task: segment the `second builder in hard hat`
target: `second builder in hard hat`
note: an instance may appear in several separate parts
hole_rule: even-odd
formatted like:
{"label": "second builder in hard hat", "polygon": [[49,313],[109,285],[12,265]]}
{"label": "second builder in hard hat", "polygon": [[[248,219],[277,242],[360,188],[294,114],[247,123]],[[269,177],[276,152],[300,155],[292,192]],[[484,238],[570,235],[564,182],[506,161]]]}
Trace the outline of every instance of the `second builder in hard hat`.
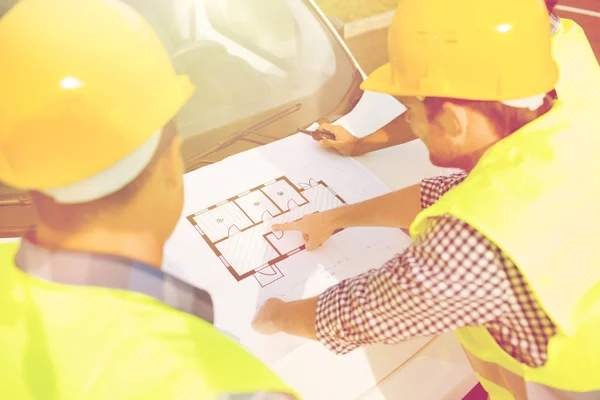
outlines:
{"label": "second builder in hard hat", "polygon": [[24,237],[15,259],[13,249],[3,246],[0,255],[0,395],[4,399],[205,399],[209,400],[248,399],[296,399],[292,391],[260,361],[212,327],[212,305],[208,294],[161,272],[163,247],[179,219],[183,202],[183,164],[174,117],[195,90],[187,77],[177,75],[164,48],[147,22],[130,7],[116,0],[21,0],[0,21],[0,181],[21,189],[32,191],[39,217],[35,231]]}
{"label": "second builder in hard hat", "polygon": [[320,340],[328,349],[341,354],[375,342],[396,343],[416,337],[455,331],[482,383],[493,400],[517,399],[544,400],[600,398],[600,252],[596,243],[600,233],[600,161],[598,157],[600,118],[591,106],[553,100],[547,94],[557,87],[558,69],[552,55],[547,10],[542,0],[506,0],[498,3],[475,0],[400,0],[388,34],[390,63],[373,72],[362,89],[392,94],[408,107],[406,115],[413,132],[428,146],[431,161],[438,166],[464,169],[468,174],[444,187],[421,186],[421,204],[414,200],[414,187],[360,203],[305,217],[299,221],[273,228],[301,230],[307,238],[307,250],[322,245],[336,229],[357,226],[409,227],[414,244],[381,267],[333,286],[318,297],[289,303],[271,298],[257,314],[253,327],[263,333],[285,332]]}
{"label": "second builder in hard hat", "polygon": [[[560,71],[559,79],[554,92],[562,102],[600,109],[600,67],[593,50],[581,26],[572,20],[559,17],[553,12],[559,0],[545,0],[550,19],[550,27],[552,34],[551,41],[553,56],[557,63]],[[403,115],[400,115],[385,126],[362,138],[357,138],[340,125],[322,124],[319,129],[329,131],[335,135],[335,140],[324,139],[319,142],[320,147],[333,149],[342,154],[348,156],[356,156],[404,143],[416,139]]]}

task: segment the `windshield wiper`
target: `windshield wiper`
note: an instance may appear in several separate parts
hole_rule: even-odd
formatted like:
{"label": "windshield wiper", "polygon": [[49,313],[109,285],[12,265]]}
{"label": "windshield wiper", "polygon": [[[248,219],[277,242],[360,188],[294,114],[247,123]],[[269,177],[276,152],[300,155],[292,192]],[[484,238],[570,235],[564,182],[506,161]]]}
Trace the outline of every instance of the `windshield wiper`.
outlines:
{"label": "windshield wiper", "polygon": [[28,206],[32,205],[33,201],[27,192],[18,193],[6,195],[0,195],[0,207]]}
{"label": "windshield wiper", "polygon": [[[200,164],[210,164],[216,162],[205,159],[206,157],[213,153],[220,151],[227,147],[232,145],[239,141],[244,140],[251,142],[258,145],[263,145],[266,143],[260,143],[254,140],[246,139],[247,136],[253,134],[258,134],[257,131],[258,131],[271,124],[298,111],[303,107],[302,103],[298,103],[277,113],[242,131],[234,133],[228,138],[220,142],[215,146],[204,152],[194,156],[191,162],[191,166],[187,170],[189,171],[198,168]],[[265,135],[260,134],[262,136],[269,137]]]}

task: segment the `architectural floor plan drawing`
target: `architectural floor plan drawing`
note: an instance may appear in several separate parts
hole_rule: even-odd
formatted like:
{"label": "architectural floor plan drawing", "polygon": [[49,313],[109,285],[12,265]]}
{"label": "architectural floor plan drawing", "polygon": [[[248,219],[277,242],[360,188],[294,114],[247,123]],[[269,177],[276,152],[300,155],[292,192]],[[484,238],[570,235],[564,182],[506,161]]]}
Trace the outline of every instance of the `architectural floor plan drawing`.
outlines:
{"label": "architectural floor plan drawing", "polygon": [[280,279],[284,276],[277,264],[304,249],[304,241],[300,232],[291,232],[273,231],[270,226],[275,223],[284,223],[298,220],[304,215],[328,210],[345,204],[344,200],[322,181],[311,180],[307,183],[293,184],[286,176],[280,178],[254,188],[187,217],[190,222],[237,281],[253,276],[262,287],[266,286]]}

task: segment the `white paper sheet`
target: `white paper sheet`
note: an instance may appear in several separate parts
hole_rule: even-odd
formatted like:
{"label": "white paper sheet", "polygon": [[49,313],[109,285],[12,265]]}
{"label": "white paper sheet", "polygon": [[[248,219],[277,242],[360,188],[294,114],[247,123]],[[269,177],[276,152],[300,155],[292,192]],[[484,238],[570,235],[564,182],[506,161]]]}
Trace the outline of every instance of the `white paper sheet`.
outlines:
{"label": "white paper sheet", "polygon": [[406,111],[406,107],[399,102],[393,97],[389,95],[380,93],[366,91],[352,111],[348,114],[336,121],[334,125],[342,125],[351,133],[355,136],[361,138],[367,136],[381,128]]}
{"label": "white paper sheet", "polygon": [[382,180],[391,190],[397,190],[415,184],[420,183],[422,179],[443,175],[449,175],[461,171],[457,169],[442,168],[432,165],[429,161],[429,152],[425,144],[420,140],[412,140],[412,141],[393,147],[365,154],[354,158],[371,171],[377,171],[378,178]]}
{"label": "white paper sheet", "polygon": [[[294,220],[306,213],[321,211],[347,203],[354,203],[386,193],[389,189],[372,174],[354,160],[320,149],[310,137],[300,134],[238,155],[186,175],[185,180],[186,195],[183,215],[172,237],[166,245],[165,270],[193,284],[209,291],[215,304],[216,326],[236,338],[267,363],[275,362],[305,341],[284,335],[264,336],[254,333],[250,324],[257,308],[269,297],[292,300],[314,296],[340,281],[379,266],[410,243],[409,238],[399,230],[386,228],[347,229],[337,233],[321,248],[312,252],[297,249],[304,243],[300,234],[294,232],[284,233],[270,231],[271,222]],[[226,263],[236,272],[238,279],[227,268]],[[245,274],[252,275],[238,281]],[[287,253],[293,253],[278,262]]]}

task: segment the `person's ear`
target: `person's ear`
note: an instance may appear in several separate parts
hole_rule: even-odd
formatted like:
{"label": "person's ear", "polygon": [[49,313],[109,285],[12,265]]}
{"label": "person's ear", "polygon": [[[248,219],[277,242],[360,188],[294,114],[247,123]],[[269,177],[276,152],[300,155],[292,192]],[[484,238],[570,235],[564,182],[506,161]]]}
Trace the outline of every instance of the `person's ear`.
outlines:
{"label": "person's ear", "polygon": [[456,139],[466,136],[469,125],[469,116],[467,108],[450,102],[445,102],[442,106],[442,111],[440,117],[440,121],[443,126],[445,133]]}
{"label": "person's ear", "polygon": [[171,141],[167,151],[164,156],[165,157],[164,161],[165,175],[167,183],[170,187],[179,187],[182,183],[182,179],[184,172],[184,165],[181,153],[181,146],[182,140],[180,136],[175,136]]}

